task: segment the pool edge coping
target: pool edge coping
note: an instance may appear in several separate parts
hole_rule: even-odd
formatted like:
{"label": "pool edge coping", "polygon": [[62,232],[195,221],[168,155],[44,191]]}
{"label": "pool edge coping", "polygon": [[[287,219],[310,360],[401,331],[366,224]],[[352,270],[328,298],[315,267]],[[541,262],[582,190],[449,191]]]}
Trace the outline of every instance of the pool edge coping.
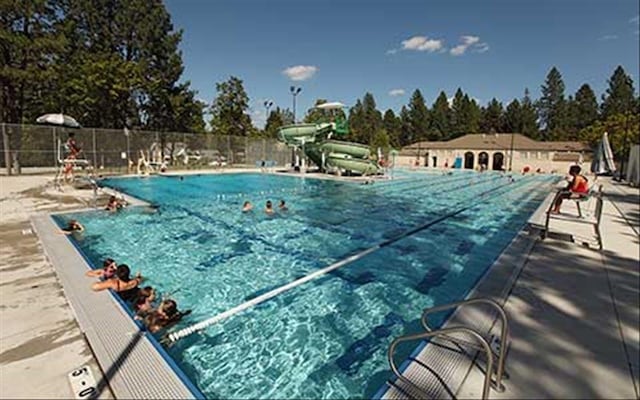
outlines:
{"label": "pool edge coping", "polygon": [[[123,379],[124,373],[118,368],[109,378],[104,370],[110,370],[115,363],[112,357],[107,357],[104,352],[96,351],[96,347],[104,348],[104,343],[96,343],[97,338],[89,338],[99,331],[98,327],[78,317],[85,314],[83,305],[76,296],[77,289],[71,282],[64,267],[55,259],[78,256],[81,260],[82,271],[93,269],[91,264],[84,254],[78,247],[76,243],[70,240],[64,235],[59,235],[54,231],[60,228],[54,219],[54,215],[94,212],[101,208],[83,207],[56,212],[36,214],[29,217],[29,222],[38,239],[39,244],[48,262],[53,268],[62,287],[64,296],[69,305],[75,320],[94,356],[108,387],[116,398],[132,398],[132,393],[118,386],[128,387],[127,383],[138,383],[140,377],[147,373],[133,374],[133,379]],[[124,335],[129,335],[133,339],[135,335],[154,350],[145,355],[153,358],[154,354],[160,357],[160,362],[155,366],[169,372],[177,381],[184,387],[177,392],[160,391],[154,396],[150,393],[146,393],[142,398],[193,398],[202,399],[206,398],[197,386],[177,364],[154,336],[150,334],[137,322],[131,316],[131,312],[123,301],[113,291],[93,292],[94,296],[109,297],[111,316],[126,315],[131,325],[135,327],[134,331],[108,332],[113,335],[120,333]],[[127,201],[131,200],[132,207],[148,207],[152,204],[125,193]],[[150,380],[145,386],[149,388],[161,387],[167,384],[158,385],[156,380]],[[53,249],[61,243],[53,244],[56,238],[65,239],[60,241],[65,249]],[[122,194],[112,188],[101,188],[109,193]],[[54,230],[46,230],[40,225],[49,223]],[[125,384],[115,385],[110,383],[114,380],[123,380]],[[86,288],[91,281],[83,278]],[[182,392],[188,396],[175,396]],[[149,368],[150,364],[144,364],[144,368]],[[76,271],[80,267],[75,263]],[[63,254],[52,254],[56,252]]]}

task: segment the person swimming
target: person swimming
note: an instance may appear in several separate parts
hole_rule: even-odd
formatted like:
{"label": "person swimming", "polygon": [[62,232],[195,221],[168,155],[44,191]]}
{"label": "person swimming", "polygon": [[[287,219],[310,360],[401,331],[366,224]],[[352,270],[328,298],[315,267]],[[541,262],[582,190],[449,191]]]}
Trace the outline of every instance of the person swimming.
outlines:
{"label": "person swimming", "polygon": [[253,207],[250,201],[245,201],[242,208],[242,212],[244,213],[252,211]]}
{"label": "person swimming", "polygon": [[69,235],[75,232],[83,232],[84,228],[77,220],[73,219],[69,221],[67,226],[61,229],[61,233],[66,234],[64,235]]}
{"label": "person swimming", "polygon": [[112,258],[107,258],[103,263],[103,267],[98,269],[93,269],[86,272],[85,275],[89,277],[97,277],[102,280],[112,279],[115,275],[117,267],[116,263]]}
{"label": "person swimming", "polygon": [[155,333],[161,330],[169,327],[180,321],[184,316],[190,314],[192,310],[187,310],[183,312],[178,310],[176,301],[171,299],[167,299],[162,301],[160,305],[157,309],[150,312],[144,319],[144,323],[150,332]]}
{"label": "person swimming", "polygon": [[288,211],[288,207],[286,205],[285,200],[281,199],[283,200],[280,200],[279,205],[278,207],[280,211]]}
{"label": "person swimming", "polygon": [[138,286],[143,280],[143,278],[139,272],[134,278],[130,278],[130,270],[128,266],[124,264],[122,264],[117,267],[115,275],[113,278],[103,281],[94,283],[91,288],[95,291],[100,291],[108,289],[111,289],[117,292],[124,301],[133,301],[137,297],[139,290]]}
{"label": "person swimming", "polygon": [[273,206],[271,201],[269,199],[266,203],[265,208],[264,210],[266,214],[270,215],[274,214]]}

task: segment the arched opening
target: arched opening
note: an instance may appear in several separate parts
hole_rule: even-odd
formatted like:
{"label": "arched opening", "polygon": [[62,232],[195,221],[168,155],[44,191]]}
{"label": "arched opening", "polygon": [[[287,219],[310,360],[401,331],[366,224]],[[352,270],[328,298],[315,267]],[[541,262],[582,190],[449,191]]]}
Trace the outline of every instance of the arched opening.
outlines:
{"label": "arched opening", "polygon": [[481,168],[481,169],[486,170],[488,167],[489,158],[488,153],[484,152],[480,152],[478,156],[478,163]]}
{"label": "arched opening", "polygon": [[504,156],[504,154],[500,152],[496,152],[493,156],[493,162],[492,169],[495,170],[499,170],[497,171],[503,170]]}
{"label": "arched opening", "polygon": [[466,152],[464,155],[464,168],[467,169],[473,169],[474,167],[474,156],[473,152]]}

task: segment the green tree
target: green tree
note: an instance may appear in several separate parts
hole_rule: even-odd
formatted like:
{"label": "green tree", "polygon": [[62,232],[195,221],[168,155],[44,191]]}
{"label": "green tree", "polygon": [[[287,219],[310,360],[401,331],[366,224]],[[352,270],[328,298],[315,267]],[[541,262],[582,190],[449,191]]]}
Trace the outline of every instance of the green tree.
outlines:
{"label": "green tree", "polygon": [[483,111],[482,115],[482,119],[480,127],[483,133],[498,133],[503,131],[504,125],[504,117],[503,104],[496,99],[494,97],[488,104],[486,108]]}
{"label": "green tree", "polygon": [[349,116],[349,125],[350,135],[353,140],[359,143],[367,144],[371,144],[375,135],[383,129],[381,113],[377,110],[375,100],[372,94],[367,92],[363,97],[362,101],[358,101]]}
{"label": "green tree", "polygon": [[428,136],[430,123],[429,118],[429,112],[423,96],[417,88],[413,93],[408,106],[408,113],[409,123],[408,128],[412,130],[406,135],[415,141],[426,140],[437,140],[438,138],[434,135],[430,137]]}
{"label": "green tree", "polygon": [[583,84],[578,90],[575,95],[573,106],[575,108],[574,112],[575,118],[574,125],[577,130],[581,130],[593,124],[599,117],[597,100],[594,92],[588,84]]}
{"label": "green tree", "polygon": [[522,119],[521,112],[522,114],[520,103],[516,98],[506,107],[505,114],[505,126],[504,133],[520,133],[522,130]]}
{"label": "green tree", "polygon": [[565,86],[561,75],[557,68],[553,67],[548,74],[546,78],[545,84],[541,86],[542,95],[538,102],[538,109],[540,120],[543,128],[541,135],[541,140],[563,140],[564,132],[567,126],[566,103],[564,95]]}
{"label": "green tree", "polygon": [[401,147],[401,121],[397,118],[392,110],[388,109],[384,114],[383,119],[383,126],[388,136],[389,140],[389,145],[394,148],[398,148]]}
{"label": "green tree", "polygon": [[403,147],[414,143],[417,141],[413,134],[415,130],[413,126],[408,108],[405,106],[403,106],[399,114],[400,128],[400,139],[399,143],[401,147]]}
{"label": "green tree", "polygon": [[452,118],[453,120],[452,112],[449,106],[447,97],[445,92],[441,91],[433,105],[431,111],[431,131],[434,132],[434,136],[443,139],[448,139],[452,133]]}
{"label": "green tree", "polygon": [[317,108],[317,106],[328,102],[326,99],[317,99],[315,103],[314,107],[309,109],[306,114],[304,120],[305,123],[311,123],[334,122],[340,120],[346,120],[346,115],[342,109],[334,109],[328,110]]}
{"label": "green tree", "polygon": [[466,113],[468,119],[467,126],[467,133],[478,133],[480,129],[480,123],[482,116],[481,108],[474,99],[470,99],[466,93],[464,97],[464,102]]}
{"label": "green tree", "polygon": [[529,90],[525,87],[524,95],[521,101],[520,112],[521,128],[520,132],[524,135],[533,139],[539,139],[538,117],[536,108],[532,101],[530,97]]}
{"label": "green tree", "polygon": [[629,113],[625,114],[619,113],[610,116],[604,120],[597,120],[590,126],[583,129],[579,135],[580,140],[587,141],[594,147],[601,139],[604,132],[608,132],[608,136],[615,159],[620,160],[626,160],[628,150],[630,145],[635,144],[640,144],[640,116],[636,113]]}
{"label": "green tree", "polygon": [[632,112],[636,107],[634,95],[634,88],[633,79],[628,75],[627,75],[622,66],[618,66],[611,77],[608,81],[608,87],[605,94],[602,96],[603,100],[602,107],[602,115],[605,120],[612,115],[628,113]]}
{"label": "green tree", "polygon": [[293,120],[292,114],[288,120],[285,112],[278,107],[270,112],[266,122],[265,129],[265,136],[272,138],[276,138],[278,130],[283,126],[286,125]]}
{"label": "green tree", "polygon": [[249,98],[243,86],[242,80],[232,75],[227,81],[216,83],[217,96],[214,100],[211,109],[212,118],[211,123],[211,127],[215,133],[225,135],[248,136],[252,130],[251,118],[245,113],[248,110]]}
{"label": "green tree", "polygon": [[45,89],[56,80],[51,67],[64,44],[64,39],[54,28],[59,19],[60,8],[55,1],[35,0],[25,0],[23,1],[0,1],[0,81],[2,85],[0,106],[0,115],[2,122],[17,123],[31,122],[43,108],[42,98],[38,94],[41,89]]}

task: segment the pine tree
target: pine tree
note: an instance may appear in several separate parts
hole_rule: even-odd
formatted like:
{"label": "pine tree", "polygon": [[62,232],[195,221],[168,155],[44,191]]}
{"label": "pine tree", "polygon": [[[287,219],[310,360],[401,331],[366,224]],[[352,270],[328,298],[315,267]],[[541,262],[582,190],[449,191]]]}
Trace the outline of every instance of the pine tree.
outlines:
{"label": "pine tree", "polygon": [[468,129],[467,125],[468,121],[468,117],[464,99],[464,94],[460,88],[458,88],[455,94],[452,102],[451,111],[451,133],[448,137],[453,138],[458,137],[468,133]]}
{"label": "pine tree", "polygon": [[483,133],[498,133],[503,131],[504,123],[504,119],[503,104],[496,99],[494,97],[488,104],[486,108],[483,110],[482,117],[482,121],[480,125],[480,128]]}
{"label": "pine tree", "polygon": [[505,126],[504,133],[520,133],[522,130],[522,119],[520,102],[516,98],[506,107],[505,116]]}
{"label": "pine tree", "polygon": [[611,116],[617,114],[623,114],[632,112],[636,108],[634,96],[634,88],[633,79],[628,75],[627,75],[622,66],[618,66],[611,77],[608,81],[609,86],[603,96],[602,111],[602,116],[605,120]]}
{"label": "pine tree", "polygon": [[410,113],[407,107],[403,106],[399,114],[400,126],[400,146],[404,147],[405,146],[415,143],[417,141],[414,135],[415,130],[412,124]]}
{"label": "pine tree", "polygon": [[449,107],[448,100],[445,92],[441,91],[432,107],[431,114],[431,131],[434,132],[434,136],[442,140],[446,140],[451,136],[452,132],[451,124],[452,120],[452,113]]}
{"label": "pine tree", "polygon": [[47,97],[50,92],[47,88],[56,80],[51,67],[64,44],[64,39],[55,31],[55,24],[58,23],[60,9],[56,1],[44,1],[26,0],[24,1],[0,1],[0,36],[1,40],[0,63],[0,80],[2,87],[0,94],[0,118],[2,122],[17,123],[30,123],[45,109],[42,96],[37,94],[43,89]]}
{"label": "pine tree", "polygon": [[542,140],[558,140],[563,138],[567,123],[566,103],[564,95],[565,86],[560,73],[554,66],[548,74],[544,85],[541,86],[542,96],[538,102],[538,109],[541,123],[543,127],[542,135]]}
{"label": "pine tree", "polygon": [[401,138],[401,123],[399,119],[394,114],[393,110],[389,109],[385,113],[383,117],[383,126],[389,138],[389,145],[394,148],[398,148],[402,145],[400,144]]}
{"label": "pine tree", "polygon": [[218,83],[216,85],[217,96],[214,100],[211,109],[212,118],[211,123],[212,128],[215,133],[225,135],[247,136],[250,134],[252,126],[250,118],[245,112],[248,110],[249,98],[244,89],[242,80],[232,75],[227,81]]}
{"label": "pine tree", "polygon": [[467,116],[467,133],[473,134],[474,133],[478,133],[480,129],[480,123],[482,115],[481,108],[474,99],[470,99],[466,93],[464,97],[465,113]]}
{"label": "pine tree", "polygon": [[536,140],[539,139],[538,115],[534,104],[530,97],[529,90],[525,87],[524,95],[521,101],[520,113],[521,115],[521,133],[526,136]]}
{"label": "pine tree", "polygon": [[270,112],[265,125],[265,136],[272,138],[276,138],[278,130],[283,126],[286,125],[284,112],[278,107]]}
{"label": "pine tree", "polygon": [[575,106],[576,124],[575,126],[579,131],[594,123],[598,118],[598,103],[595,94],[588,84],[583,84],[578,90],[575,95],[574,106]]}
{"label": "pine tree", "polygon": [[411,131],[409,135],[414,141],[425,140],[437,140],[437,137],[428,137],[429,129],[429,112],[425,103],[425,100],[419,89],[416,89],[412,95],[408,107],[408,112],[409,124]]}

